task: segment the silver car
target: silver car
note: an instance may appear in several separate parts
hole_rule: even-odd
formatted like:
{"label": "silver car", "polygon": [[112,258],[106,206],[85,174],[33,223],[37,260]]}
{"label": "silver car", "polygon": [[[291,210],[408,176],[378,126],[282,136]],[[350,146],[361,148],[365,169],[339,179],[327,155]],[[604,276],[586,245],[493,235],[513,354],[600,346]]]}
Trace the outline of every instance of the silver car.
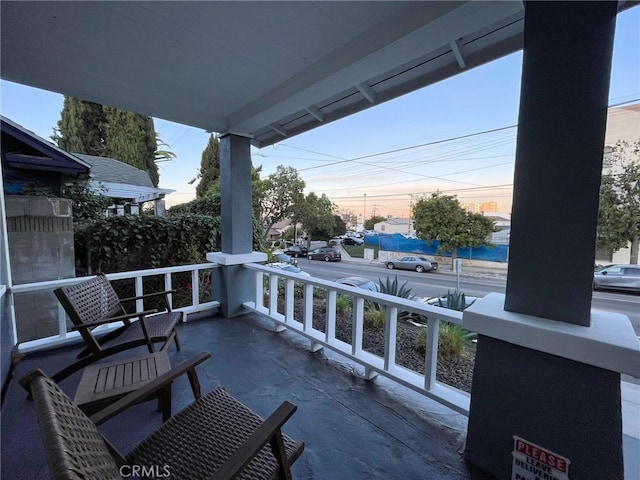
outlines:
{"label": "silver car", "polygon": [[593,289],[606,289],[627,290],[640,293],[640,265],[629,264],[625,265],[616,264],[607,266],[594,272]]}
{"label": "silver car", "polygon": [[389,270],[395,268],[409,270],[414,270],[419,273],[426,271],[436,271],[438,267],[438,262],[429,261],[427,258],[419,256],[405,256],[398,259],[393,259],[386,262],[386,266]]}

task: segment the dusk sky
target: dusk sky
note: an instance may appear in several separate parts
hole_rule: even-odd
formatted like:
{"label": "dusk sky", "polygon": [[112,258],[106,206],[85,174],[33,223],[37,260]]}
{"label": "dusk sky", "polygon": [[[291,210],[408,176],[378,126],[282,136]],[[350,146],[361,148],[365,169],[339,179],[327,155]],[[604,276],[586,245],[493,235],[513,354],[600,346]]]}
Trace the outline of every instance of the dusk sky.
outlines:
{"label": "dusk sky", "polygon": [[[374,214],[408,217],[411,199],[437,191],[457,196],[462,203],[497,201],[499,212],[510,212],[522,57],[522,51],[436,84],[262,149],[252,148],[254,166],[263,165],[263,177],[273,172],[279,164],[295,167],[307,184],[306,192],[324,193],[342,209],[362,216],[366,204],[366,218]],[[159,163],[161,187],[176,190],[167,199],[167,205],[182,203],[195,197],[195,186],[188,183],[196,174],[209,136],[203,130],[155,118],[155,129],[178,157],[170,162]],[[640,101],[640,7],[635,7],[620,14],[617,22],[609,105]],[[0,81],[0,110],[3,115],[48,140],[62,111],[63,95]]]}

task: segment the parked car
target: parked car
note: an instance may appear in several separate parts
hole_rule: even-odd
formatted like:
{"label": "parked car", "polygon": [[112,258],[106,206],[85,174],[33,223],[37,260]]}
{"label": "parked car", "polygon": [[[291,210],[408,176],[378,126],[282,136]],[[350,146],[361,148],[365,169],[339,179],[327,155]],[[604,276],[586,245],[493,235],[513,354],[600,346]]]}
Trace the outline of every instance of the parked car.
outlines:
{"label": "parked car", "polygon": [[300,256],[306,256],[308,252],[308,250],[306,246],[298,246],[294,245],[287,248],[284,251],[285,254],[292,256],[296,258]]}
{"label": "parked car", "polygon": [[409,270],[414,270],[419,273],[426,271],[436,271],[438,267],[438,262],[431,261],[424,257],[418,256],[405,256],[400,258],[387,261],[385,265],[389,269],[393,269],[395,268]]}
{"label": "parked car", "polygon": [[342,241],[343,245],[362,245],[364,244],[364,240],[358,237],[352,237],[351,236],[344,238]]}
{"label": "parked car", "polygon": [[287,263],[293,265],[297,265],[298,261],[285,253],[275,253],[274,252],[273,257],[276,262],[285,263]]}
{"label": "parked car", "polygon": [[593,289],[608,289],[627,290],[640,293],[640,265],[628,264],[616,264],[610,265],[594,272]]}
{"label": "parked car", "polygon": [[274,268],[291,273],[297,273],[304,276],[310,276],[310,274],[302,270],[298,267],[288,263],[277,262],[273,263],[267,264],[267,266]]}
{"label": "parked car", "polygon": [[363,289],[368,290],[375,292],[379,291],[378,285],[374,282],[364,277],[352,276],[354,277],[343,277],[334,281],[337,283]]}
{"label": "parked car", "polygon": [[324,247],[315,249],[308,253],[307,257],[311,260],[337,261],[341,261],[341,253],[339,249],[334,247]]}

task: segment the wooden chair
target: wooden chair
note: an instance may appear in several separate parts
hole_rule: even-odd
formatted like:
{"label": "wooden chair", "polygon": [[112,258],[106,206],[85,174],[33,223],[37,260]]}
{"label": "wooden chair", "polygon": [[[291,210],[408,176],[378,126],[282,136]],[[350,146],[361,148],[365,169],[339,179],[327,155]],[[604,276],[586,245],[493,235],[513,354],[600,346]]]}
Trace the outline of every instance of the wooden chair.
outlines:
{"label": "wooden chair", "polygon": [[[176,330],[176,325],[183,320],[183,312],[172,312],[168,298],[169,291],[153,293],[121,300],[105,275],[99,275],[94,278],[69,287],[59,288],[53,291],[73,323],[73,329],[79,331],[87,347],[77,356],[79,360],[53,376],[54,381],[58,382],[93,362],[124,350],[146,345],[150,353],[155,353],[154,342],[164,342],[160,351],[165,351],[169,346],[171,341],[175,340],[176,348],[180,348]],[[159,313],[157,309],[128,313],[122,303],[159,296],[164,301],[165,311]],[[122,326],[98,338],[93,331],[97,326],[122,321]]]}
{"label": "wooden chair", "polygon": [[142,477],[165,477],[173,479],[287,479],[291,478],[290,466],[303,452],[304,444],[281,433],[281,428],[296,410],[296,406],[286,401],[265,421],[220,387],[198,399],[158,428],[124,457],[100,433],[96,426],[125,410],[129,406],[163,388],[162,377],[112,404],[89,419],[52,380],[37,370],[24,379],[33,397],[52,479],[101,478],[123,478],[136,474]]}

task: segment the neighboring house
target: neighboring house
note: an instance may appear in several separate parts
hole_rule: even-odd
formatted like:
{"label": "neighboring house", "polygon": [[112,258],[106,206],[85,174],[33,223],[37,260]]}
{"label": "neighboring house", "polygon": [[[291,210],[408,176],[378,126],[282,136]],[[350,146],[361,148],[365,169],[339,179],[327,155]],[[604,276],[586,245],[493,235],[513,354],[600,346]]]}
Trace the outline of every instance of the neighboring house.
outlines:
{"label": "neighboring house", "polygon": [[48,194],[56,196],[60,193],[60,188],[65,182],[88,180],[91,166],[76,156],[69,153],[4,116],[0,116],[0,149],[2,157],[4,193],[8,195],[23,194],[36,194],[41,195]]}
{"label": "neighboring house", "polygon": [[267,236],[267,240],[272,241],[277,240],[281,238],[283,232],[292,226],[291,221],[287,219],[276,223],[272,225],[268,232]]}
{"label": "neighboring house", "polygon": [[[6,218],[0,219],[0,223],[6,221],[7,243],[12,284],[22,284],[75,277],[75,259],[71,200],[58,198],[62,184],[73,181],[84,181],[89,178],[90,165],[5,117],[0,116],[2,179]],[[23,341],[54,334],[59,330],[58,321],[59,304],[49,292],[34,292],[16,295],[14,306],[18,329],[16,333],[18,340]]]}
{"label": "neighboring house", "polygon": [[376,223],[374,226],[374,230],[380,233],[389,234],[399,233],[402,234],[415,234],[415,230],[413,224],[413,220],[406,218],[389,218],[382,222]]}
{"label": "neighboring house", "polygon": [[[71,201],[60,197],[60,189],[65,183],[87,182],[97,190],[102,186],[106,191],[101,192],[114,200],[113,214],[136,213],[143,202],[154,201],[156,214],[164,214],[164,196],[173,190],[154,188],[146,172],[113,159],[69,153],[4,116],[0,116],[0,148],[2,167],[2,183],[6,214],[7,240],[13,284],[21,284],[75,277],[75,258]],[[18,328],[17,337],[23,341],[50,335],[58,331],[58,302],[49,294],[20,294],[15,306]]]}
{"label": "neighboring house", "polygon": [[154,187],[152,182],[147,172],[125,163],[112,158],[95,156],[75,153],[75,155],[91,166],[91,185],[94,190],[112,198],[113,204],[109,209],[109,215],[121,215],[125,213],[137,214],[142,204],[146,202],[153,202],[155,215],[163,216],[165,212],[165,196],[175,191],[172,190]]}

